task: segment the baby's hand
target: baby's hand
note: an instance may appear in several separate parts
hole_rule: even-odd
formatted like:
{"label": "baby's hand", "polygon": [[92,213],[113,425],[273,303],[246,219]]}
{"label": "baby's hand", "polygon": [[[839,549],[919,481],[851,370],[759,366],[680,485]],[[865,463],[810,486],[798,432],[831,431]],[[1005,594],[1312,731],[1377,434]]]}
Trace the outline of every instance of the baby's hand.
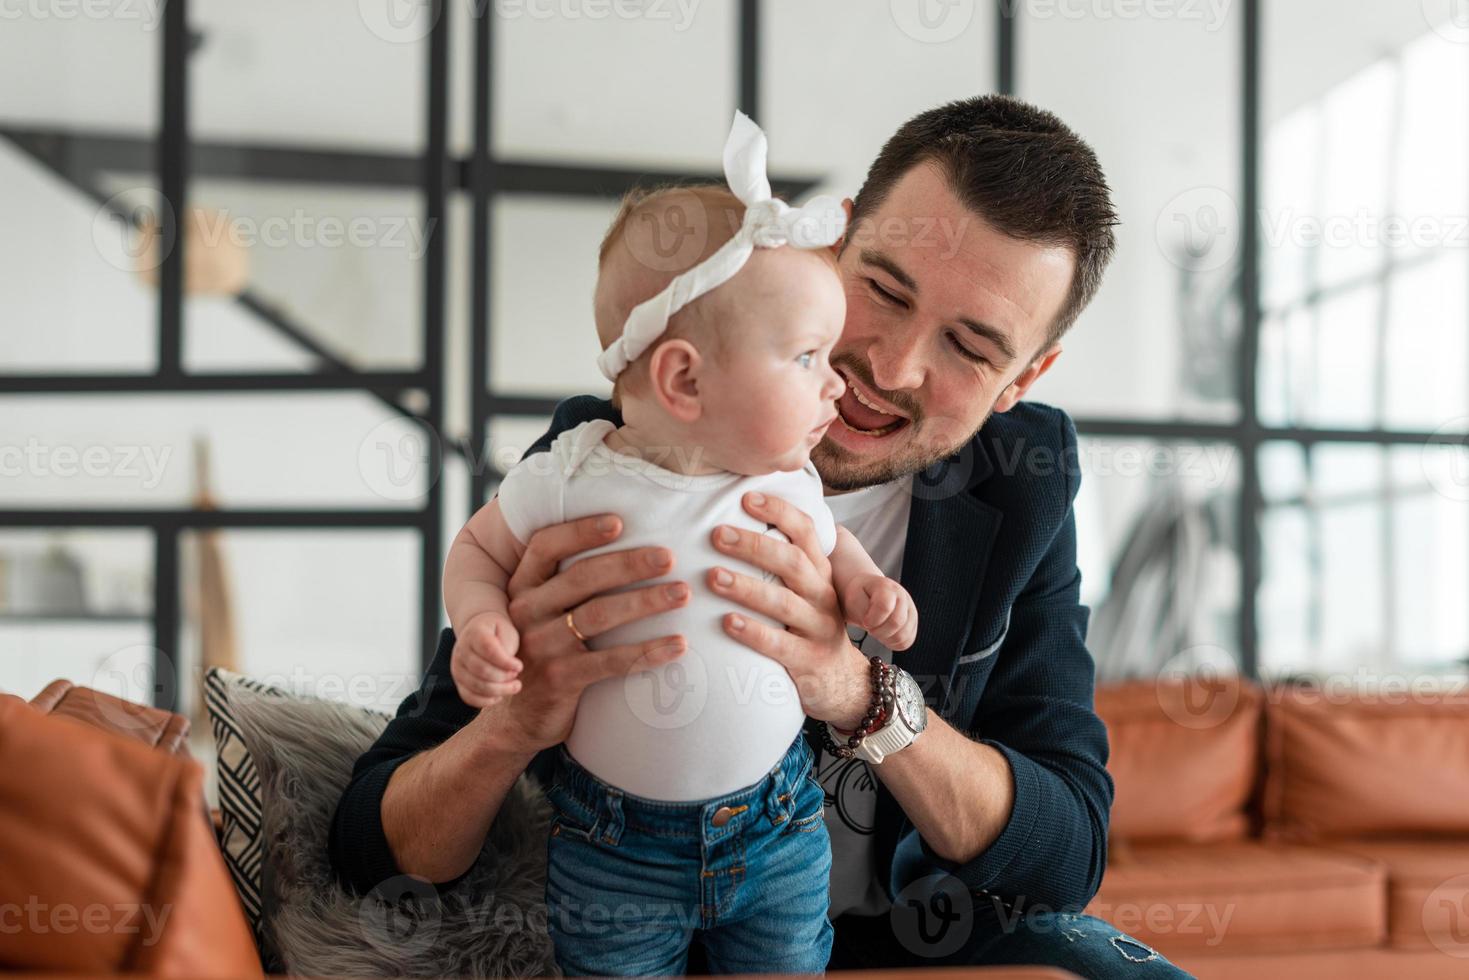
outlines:
{"label": "baby's hand", "polygon": [[848,583],[842,596],[844,612],[849,623],[864,628],[892,651],[905,650],[915,642],[917,627],[917,613],[915,604],[905,589],[894,580],[875,574],[857,575]]}
{"label": "baby's hand", "polygon": [[461,700],[473,707],[484,708],[520,691],[521,683],[517,678],[523,665],[516,655],[518,648],[518,633],[507,614],[491,611],[475,615],[458,635],[451,659],[451,673]]}

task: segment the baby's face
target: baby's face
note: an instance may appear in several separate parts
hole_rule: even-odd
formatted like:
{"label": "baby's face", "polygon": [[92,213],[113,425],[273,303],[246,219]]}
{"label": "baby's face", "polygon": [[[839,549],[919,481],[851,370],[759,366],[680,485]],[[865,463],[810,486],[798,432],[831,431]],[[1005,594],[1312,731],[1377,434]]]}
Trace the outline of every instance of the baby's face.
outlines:
{"label": "baby's face", "polygon": [[701,413],[699,440],[712,460],[728,471],[749,475],[802,468],[836,416],[835,401],[845,390],[844,382],[828,363],[828,356],[843,331],[846,306],[841,279],[821,255],[789,247],[757,250],[739,274],[716,291],[722,348],[713,366],[700,382]]}

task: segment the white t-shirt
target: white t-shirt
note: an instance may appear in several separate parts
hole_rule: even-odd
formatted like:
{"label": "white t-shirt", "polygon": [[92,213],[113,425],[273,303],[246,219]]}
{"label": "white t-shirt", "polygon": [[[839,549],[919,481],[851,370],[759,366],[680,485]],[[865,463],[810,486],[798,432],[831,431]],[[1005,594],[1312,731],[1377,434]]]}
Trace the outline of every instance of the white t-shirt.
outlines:
{"label": "white t-shirt", "polygon": [[600,779],[630,794],[655,800],[692,801],[724,795],[758,782],[782,757],[802,729],[805,717],[794,682],[781,665],[726,636],[720,621],[734,610],[758,620],[764,618],[709,591],[705,579],[715,564],[759,577],[773,578],[713,549],[712,530],[722,523],[786,538],[782,533],[745,513],[741,501],[746,492],[757,491],[782,498],[812,516],[823,553],[831,553],[837,532],[815,468],[750,477],[729,473],[687,476],[657,465],[658,460],[619,453],[604,445],[613,423],[595,419],[560,434],[547,452],[529,456],[508,473],[498,491],[499,506],[512,533],[523,543],[540,527],[601,513],[614,513],[623,520],[623,533],[611,544],[579,554],[561,566],[607,551],[654,545],[669,547],[676,560],[668,576],[634,584],[636,589],[656,581],[686,581],[692,594],[684,608],[638,620],[594,637],[588,644],[594,651],[680,633],[689,645],[683,656],[660,667],[598,682],[583,692],[566,749],[580,764]]}
{"label": "white t-shirt", "polygon": [[[816,759],[818,777],[826,791],[828,801],[826,822],[832,842],[833,862],[829,915],[833,918],[848,912],[877,916],[891,907],[882,884],[877,878],[874,833],[876,806],[876,782],[864,760],[842,760],[820,751]],[[824,498],[837,521],[857,538],[885,576],[897,580],[900,575],[912,498],[910,477],[884,484]],[[849,627],[849,633],[865,655],[875,655],[891,663],[893,653],[858,627]]]}

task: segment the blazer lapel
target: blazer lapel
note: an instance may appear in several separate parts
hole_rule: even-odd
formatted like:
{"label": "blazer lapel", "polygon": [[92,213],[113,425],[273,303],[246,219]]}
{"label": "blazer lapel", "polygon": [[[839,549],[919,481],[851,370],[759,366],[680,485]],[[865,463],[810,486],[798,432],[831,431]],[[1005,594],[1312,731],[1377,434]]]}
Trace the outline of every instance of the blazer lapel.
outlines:
{"label": "blazer lapel", "polygon": [[919,627],[915,644],[907,650],[894,653],[894,663],[914,676],[921,686],[932,711],[945,708],[954,668],[970,632],[984,574],[1002,514],[977,500],[967,490],[977,477],[959,486],[946,487],[944,479],[930,480],[933,468],[915,477],[907,538],[900,580],[917,605]]}

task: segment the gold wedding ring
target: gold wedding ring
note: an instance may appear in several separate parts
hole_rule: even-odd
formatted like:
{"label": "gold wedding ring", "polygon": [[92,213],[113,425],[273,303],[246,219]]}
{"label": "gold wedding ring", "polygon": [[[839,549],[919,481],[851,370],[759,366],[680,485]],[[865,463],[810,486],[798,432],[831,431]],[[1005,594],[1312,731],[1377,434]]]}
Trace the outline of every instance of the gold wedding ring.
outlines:
{"label": "gold wedding ring", "polygon": [[582,634],[575,624],[573,618],[573,611],[568,611],[565,617],[565,621],[568,628],[578,641],[584,644],[588,642],[588,637]]}

